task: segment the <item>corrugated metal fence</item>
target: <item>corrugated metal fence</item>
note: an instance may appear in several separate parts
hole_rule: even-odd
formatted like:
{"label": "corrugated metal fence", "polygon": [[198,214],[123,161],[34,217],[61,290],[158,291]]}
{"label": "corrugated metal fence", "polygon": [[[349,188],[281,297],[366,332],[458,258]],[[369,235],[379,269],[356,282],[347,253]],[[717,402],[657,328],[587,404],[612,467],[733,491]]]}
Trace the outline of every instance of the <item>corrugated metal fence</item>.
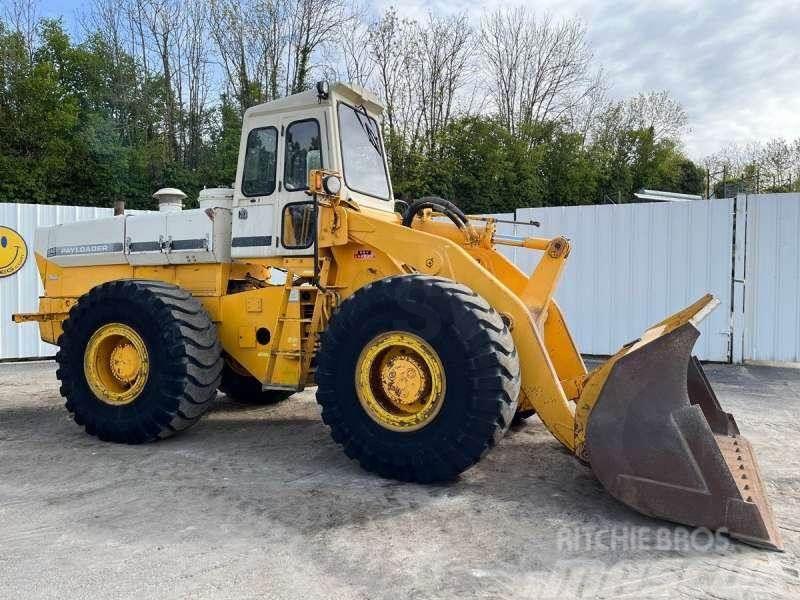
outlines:
{"label": "corrugated metal fence", "polygon": [[746,224],[744,272],[744,304],[743,359],[747,361],[800,362],[800,194],[772,194],[746,197]]}
{"label": "corrugated metal fence", "polygon": [[[540,220],[542,226],[499,224],[498,231],[506,235],[551,237],[562,234],[571,239],[574,247],[557,296],[582,353],[608,355],[652,325],[709,291],[716,295],[722,303],[704,322],[696,350],[703,360],[800,362],[800,194],[772,194],[701,202],[610,205],[521,209],[515,214],[518,221]],[[36,311],[40,285],[31,249],[35,227],[111,215],[111,209],[55,206],[0,204],[0,223],[19,231],[31,246],[29,260],[19,274],[0,280],[0,359],[54,355],[55,347],[39,342],[36,324],[11,325],[10,313]],[[531,273],[540,253],[502,246],[500,250],[527,273]],[[498,214],[497,219],[514,220],[513,214]]]}
{"label": "corrugated metal fence", "polygon": [[11,313],[24,312],[35,312],[38,308],[38,298],[42,290],[33,253],[34,235],[36,228],[58,224],[109,216],[113,215],[113,209],[107,208],[18,204],[0,203],[0,224],[14,229],[25,239],[28,246],[28,258],[23,268],[13,276],[0,279],[0,359],[54,356],[57,350],[55,346],[41,342],[38,333],[38,327],[36,323],[13,324],[10,319]]}
{"label": "corrugated metal fence", "polygon": [[[550,237],[563,235],[571,239],[573,247],[563,278],[556,295],[579,347],[585,354],[610,355],[617,351],[621,345],[640,336],[648,327],[711,291],[722,303],[703,323],[695,351],[704,360],[728,361],[730,344],[733,201],[726,199],[707,202],[682,202],[537,208],[517,210],[518,221],[540,221],[541,228],[517,226],[517,234]],[[531,272],[539,256],[538,252],[518,252],[516,263],[526,272]]]}

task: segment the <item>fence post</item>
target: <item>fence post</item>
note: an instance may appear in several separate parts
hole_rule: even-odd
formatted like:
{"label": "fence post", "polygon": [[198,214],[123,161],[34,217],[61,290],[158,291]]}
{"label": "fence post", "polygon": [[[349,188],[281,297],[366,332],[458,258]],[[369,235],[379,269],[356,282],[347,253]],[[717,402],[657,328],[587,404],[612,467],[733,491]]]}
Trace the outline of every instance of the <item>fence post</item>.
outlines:
{"label": "fence post", "polygon": [[731,332],[731,360],[733,364],[742,364],[743,360],[745,317],[746,253],[747,217],[748,194],[738,194],[734,201],[733,257],[733,262]]}

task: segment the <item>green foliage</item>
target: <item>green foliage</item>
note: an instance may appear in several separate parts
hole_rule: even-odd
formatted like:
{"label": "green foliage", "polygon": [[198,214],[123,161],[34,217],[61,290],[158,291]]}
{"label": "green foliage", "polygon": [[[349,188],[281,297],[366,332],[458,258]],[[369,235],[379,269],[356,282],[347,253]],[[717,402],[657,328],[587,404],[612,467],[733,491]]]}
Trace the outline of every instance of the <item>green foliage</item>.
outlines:
{"label": "green foliage", "polygon": [[[216,108],[187,116],[182,110],[176,120],[180,129],[195,134],[180,145],[164,120],[177,100],[166,95],[163,78],[145,73],[134,57],[92,34],[82,44],[73,44],[59,21],[45,20],[40,25],[38,47],[31,57],[21,35],[0,26],[0,201],[110,206],[116,199],[124,199],[129,208],[153,208],[152,192],[163,186],[181,187],[192,199],[203,186],[231,185],[235,177],[243,108],[261,100],[258,85],[245,86],[243,97],[222,97]],[[703,171],[683,155],[674,141],[656,140],[652,129],[627,130],[619,125],[619,114],[608,114],[608,124],[588,139],[557,122],[529,124],[512,135],[495,116],[462,116],[444,127],[432,143],[385,135],[396,196],[406,198],[435,194],[455,200],[467,213],[509,212],[519,207],[594,203],[629,199],[642,187],[701,194],[705,184]]]}
{"label": "green foliage", "polygon": [[153,208],[155,204],[150,197],[155,190],[166,185],[180,187],[193,199],[204,185],[230,184],[234,180],[241,120],[237,109],[224,97],[218,109],[200,114],[205,135],[189,144],[186,156],[173,157],[163,120],[165,102],[163,82],[143,74],[133,57],[109,47],[99,36],[91,36],[81,45],[72,45],[59,21],[43,21],[40,27],[41,44],[31,58],[20,35],[0,27],[0,153],[0,201],[13,202],[110,206],[116,199],[124,199],[129,208]]}
{"label": "green foliage", "polygon": [[587,204],[630,200],[637,189],[648,188],[685,193],[702,194],[704,187],[704,171],[683,155],[674,141],[655,141],[652,129],[623,131],[587,143],[582,135],[568,130],[559,123],[531,124],[513,136],[495,117],[471,116],[455,120],[439,136],[435,156],[429,157],[413,153],[396,140],[388,140],[387,147],[393,155],[402,159],[393,161],[392,171],[395,194],[404,198],[437,195],[453,199],[468,213],[509,212],[521,207]]}
{"label": "green foliage", "polygon": [[[0,140],[0,193],[5,198],[13,200],[17,198],[35,202],[47,201],[50,187],[63,183],[65,173],[70,167],[72,148],[77,141],[79,107],[74,95],[65,92],[60,80],[62,66],[44,57],[51,48],[41,48],[31,62],[23,40],[18,34],[0,30],[0,121],[3,125]],[[45,44],[60,42],[45,32]]]}

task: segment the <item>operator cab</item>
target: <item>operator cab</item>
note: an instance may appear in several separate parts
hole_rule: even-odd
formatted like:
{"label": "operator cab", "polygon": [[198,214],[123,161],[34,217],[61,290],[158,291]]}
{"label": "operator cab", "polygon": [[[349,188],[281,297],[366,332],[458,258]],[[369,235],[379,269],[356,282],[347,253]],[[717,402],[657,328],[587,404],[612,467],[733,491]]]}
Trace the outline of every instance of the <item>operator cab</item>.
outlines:
{"label": "operator cab", "polygon": [[328,84],[321,81],[315,89],[249,108],[244,115],[233,206],[232,258],[313,255],[314,231],[314,204],[308,193],[308,173],[314,169],[334,170],[342,174],[342,196],[364,206],[392,212],[394,204],[380,124],[384,107],[376,96],[361,88],[343,83]]}

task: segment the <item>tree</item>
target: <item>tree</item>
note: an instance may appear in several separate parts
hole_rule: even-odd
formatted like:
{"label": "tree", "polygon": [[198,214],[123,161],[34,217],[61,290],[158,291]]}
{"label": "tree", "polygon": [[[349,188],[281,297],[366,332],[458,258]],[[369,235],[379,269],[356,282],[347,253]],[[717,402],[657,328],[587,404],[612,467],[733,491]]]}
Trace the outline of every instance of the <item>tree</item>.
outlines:
{"label": "tree", "polygon": [[[345,0],[210,0],[94,0],[84,19],[81,41],[72,41],[59,22],[41,21],[31,30],[26,0],[13,0],[16,12],[0,25],[0,200],[110,205],[113,200],[125,199],[130,207],[152,207],[151,192],[163,186],[181,187],[192,200],[204,185],[231,185],[235,176],[243,114],[248,107],[309,87],[314,79],[340,73],[378,91],[385,101],[384,138],[396,195],[407,198],[437,193],[454,199],[469,212],[509,211],[522,206],[627,201],[640,186],[696,193],[706,176],[711,188],[719,181],[712,168],[703,171],[682,153],[679,142],[687,121],[682,107],[664,91],[611,101],[607,98],[601,70],[592,59],[584,25],[577,20],[557,21],[521,10],[498,11],[474,30],[463,15],[401,19],[391,8],[373,23],[367,22],[363,10]],[[726,183],[736,180],[741,188],[782,190],[800,187],[800,141],[730,147],[716,157]]]}
{"label": "tree", "polygon": [[226,78],[227,96],[238,103],[241,114],[248,108],[260,102],[276,99],[284,93],[284,56],[287,49],[288,27],[286,23],[289,15],[287,0],[251,0],[243,2],[236,0],[212,0],[210,4],[211,32]]}
{"label": "tree", "polygon": [[416,27],[412,21],[400,19],[394,9],[389,9],[379,21],[370,27],[369,44],[371,59],[375,64],[374,70],[377,87],[385,103],[384,134],[393,175],[401,179],[408,177],[413,159],[419,145],[422,127],[421,114],[417,107],[418,86],[417,81],[417,63],[419,59],[416,53],[414,40]]}
{"label": "tree", "polygon": [[627,126],[634,129],[652,129],[654,141],[671,140],[678,140],[688,121],[685,111],[682,106],[677,100],[673,99],[667,90],[642,93],[627,100],[625,109],[627,113]]}
{"label": "tree", "polygon": [[[335,66],[332,70],[337,74],[335,78],[353,83],[366,88],[371,84],[376,67],[376,62],[371,55],[370,46],[371,30],[364,18],[365,10],[356,6],[355,10],[357,17],[353,21],[352,26],[342,31],[340,35],[341,51],[341,61],[344,65],[340,72]],[[335,60],[331,62],[335,65]]]}
{"label": "tree", "polygon": [[9,0],[5,7],[4,14],[0,13],[0,17],[6,18],[11,27],[9,28],[18,35],[26,52],[29,62],[33,62],[34,52],[38,42],[39,18],[36,0]]}
{"label": "tree", "polygon": [[60,186],[68,184],[68,174],[72,165],[70,158],[71,151],[76,142],[76,127],[78,123],[79,102],[73,93],[62,84],[59,76],[65,68],[54,63],[52,59],[63,53],[64,36],[57,23],[45,22],[42,26],[43,35],[41,45],[30,55],[28,41],[22,32],[9,30],[0,25],[0,120],[3,124],[0,142],[0,196],[10,201],[51,203],[57,200]]}
{"label": "tree", "polygon": [[678,171],[676,180],[674,182],[674,189],[669,191],[676,191],[682,193],[701,195],[705,194],[705,174],[704,169],[687,158],[683,157],[679,159],[677,167]]}
{"label": "tree", "polygon": [[352,26],[354,17],[344,0],[290,0],[289,15],[288,50],[286,70],[286,94],[294,94],[308,89],[310,85],[310,76],[314,69],[313,58],[315,53],[329,43],[336,41],[340,32]]}
{"label": "tree", "polygon": [[523,7],[499,9],[481,22],[480,41],[490,93],[504,126],[513,133],[517,133],[525,124],[559,120],[575,111],[584,101],[593,99],[596,92],[602,85],[598,72],[593,71],[593,55],[587,41],[585,25],[577,18],[557,21],[549,14],[540,17]]}
{"label": "tree", "polygon": [[174,57],[179,41],[183,35],[182,26],[182,10],[178,0],[135,0],[140,8],[135,14],[144,16],[144,24],[150,34],[152,43],[161,66],[162,97],[164,101],[163,109],[164,137],[164,161],[169,162],[180,157],[180,151],[178,137],[178,125],[179,117],[176,108],[176,83],[180,84],[180,77],[176,73]]}
{"label": "tree", "polygon": [[473,48],[473,37],[465,15],[440,18],[429,14],[426,25],[416,25],[415,49],[418,59],[413,63],[417,71],[417,82],[419,93],[419,102],[418,106],[426,138],[426,149],[430,155],[436,156],[436,142],[439,134],[452,120],[458,92],[466,81],[470,56]]}
{"label": "tree", "polygon": [[743,145],[735,143],[726,144],[716,153],[705,158],[703,163],[706,167],[709,186],[717,196],[728,196],[735,192],[758,193],[768,192],[775,193],[800,190],[800,138],[790,143],[782,138],[776,138],[764,142],[750,142]]}
{"label": "tree", "polygon": [[422,163],[421,175],[413,191],[415,196],[434,194],[453,199],[466,213],[479,213],[512,211],[518,207],[539,205],[543,192],[543,184],[539,168],[539,157],[530,153],[526,144],[503,128],[496,117],[467,116],[452,121],[439,134],[440,157],[436,160]]}
{"label": "tree", "polygon": [[792,152],[790,147],[784,139],[780,138],[776,138],[768,141],[763,148],[761,155],[761,163],[765,171],[763,174],[767,181],[767,186],[765,191],[772,192],[787,192],[791,190],[792,184],[791,178],[792,162]]}

